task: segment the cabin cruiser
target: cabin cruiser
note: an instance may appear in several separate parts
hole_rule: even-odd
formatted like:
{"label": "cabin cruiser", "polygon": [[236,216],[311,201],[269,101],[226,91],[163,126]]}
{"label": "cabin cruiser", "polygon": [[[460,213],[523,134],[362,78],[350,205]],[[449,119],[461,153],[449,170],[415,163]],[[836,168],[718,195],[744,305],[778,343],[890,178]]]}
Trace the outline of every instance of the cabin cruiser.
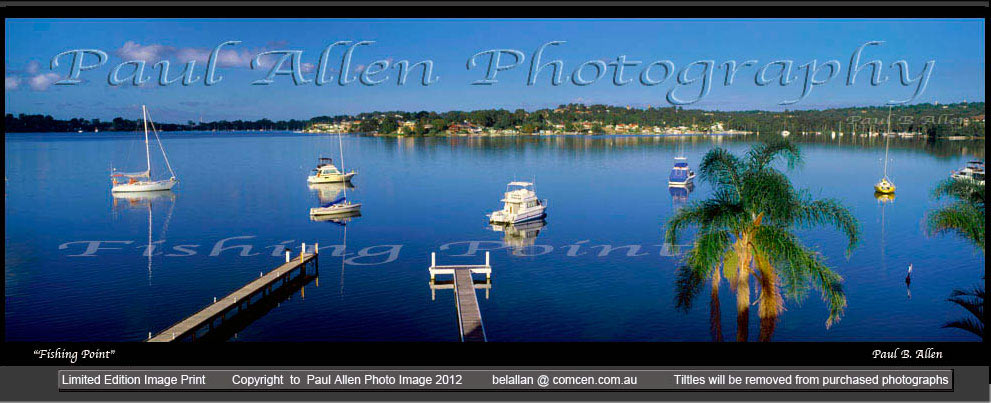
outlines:
{"label": "cabin cruiser", "polygon": [[984,162],[980,161],[969,161],[966,167],[952,173],[951,178],[958,180],[966,180],[973,181],[979,184],[983,185],[985,181],[985,169]]}
{"label": "cabin cruiser", "polygon": [[676,157],[674,166],[671,171],[669,178],[669,186],[686,186],[691,183],[696,175],[689,167],[686,157]]}
{"label": "cabin cruiser", "polygon": [[515,181],[509,183],[503,199],[501,200],[504,204],[503,209],[489,214],[490,223],[496,223],[511,224],[540,219],[546,216],[545,211],[547,204],[547,200],[539,200],[536,196],[533,183],[529,182],[519,182]]}
{"label": "cabin cruiser", "polygon": [[313,171],[316,173],[307,177],[307,182],[311,184],[322,183],[333,183],[348,182],[357,173],[353,170],[346,173],[341,172],[333,163],[332,159],[321,157],[317,166]]}

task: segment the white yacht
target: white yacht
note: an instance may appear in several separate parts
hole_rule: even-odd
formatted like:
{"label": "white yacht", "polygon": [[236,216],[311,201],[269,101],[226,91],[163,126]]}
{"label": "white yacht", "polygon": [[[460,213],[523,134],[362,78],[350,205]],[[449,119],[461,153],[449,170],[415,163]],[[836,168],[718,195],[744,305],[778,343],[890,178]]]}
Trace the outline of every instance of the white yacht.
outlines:
{"label": "white yacht", "polygon": [[348,172],[344,172],[343,145],[340,132],[338,134],[341,163],[341,169],[338,169],[333,163],[332,159],[321,157],[316,168],[312,171],[316,173],[307,177],[307,182],[311,184],[320,183],[333,183],[348,182],[357,173],[353,169]]}
{"label": "white yacht", "polygon": [[[170,190],[179,182],[175,174],[170,165],[153,123],[152,128],[166,164],[171,175],[170,179],[160,180],[151,180],[151,169],[149,139],[148,134],[148,114],[145,106],[142,104],[146,157],[146,171],[128,173],[114,171],[111,176],[113,193],[126,192],[139,192],[162,191]],[[121,179],[126,178],[126,182],[118,182],[119,177]]]}
{"label": "white yacht", "polygon": [[985,181],[985,166],[983,161],[969,161],[966,167],[952,173],[951,178],[958,180],[968,180],[976,182],[983,185]]}
{"label": "white yacht", "polygon": [[503,209],[489,214],[490,223],[496,223],[513,224],[542,218],[546,216],[545,211],[548,201],[537,199],[532,182],[519,182],[515,181],[509,183],[503,199],[501,200],[504,204]]}
{"label": "white yacht", "polygon": [[321,157],[313,175],[308,176],[307,182],[311,184],[348,182],[356,173],[354,170],[346,173],[340,171],[333,163],[332,159]]}

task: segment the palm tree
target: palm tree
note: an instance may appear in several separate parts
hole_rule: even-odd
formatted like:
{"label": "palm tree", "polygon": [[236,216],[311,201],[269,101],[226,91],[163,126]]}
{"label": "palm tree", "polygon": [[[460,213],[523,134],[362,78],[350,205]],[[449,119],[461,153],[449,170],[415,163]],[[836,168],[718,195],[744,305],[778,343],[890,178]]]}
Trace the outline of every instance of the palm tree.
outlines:
{"label": "palm tree", "polygon": [[978,336],[983,340],[984,334],[984,288],[979,286],[967,291],[959,290],[954,290],[948,300],[965,309],[972,314],[975,318],[966,318],[949,322],[942,327],[947,328],[956,328],[970,332]]}
{"label": "palm tree", "polygon": [[[937,185],[933,193],[936,199],[949,198],[955,200],[948,205],[930,213],[927,218],[928,230],[931,236],[951,232],[956,233],[968,240],[984,252],[985,248],[985,184],[974,181],[949,179]],[[966,318],[946,323],[943,327],[961,329],[975,334],[983,339],[984,333],[984,287],[979,285],[971,290],[954,290],[948,300],[969,311],[976,318]]]}
{"label": "palm tree", "polygon": [[813,199],[808,191],[794,189],[788,178],[773,166],[778,159],[785,159],[789,170],[801,162],[800,150],[792,143],[779,139],[755,145],[744,157],[738,157],[721,148],[710,149],[700,165],[700,179],[713,185],[713,196],[707,200],[695,202],[681,209],[668,221],[664,240],[676,245],[679,234],[688,227],[698,227],[692,250],[685,256],[679,275],[679,285],[695,284],[694,289],[689,288],[678,294],[680,299],[690,299],[702,287],[698,286],[708,278],[717,293],[720,268],[737,295],[737,341],[746,341],[748,337],[749,310],[751,305],[750,276],[754,277],[758,286],[758,309],[761,320],[761,341],[769,340],[778,316],[784,308],[782,287],[793,300],[802,299],[811,287],[819,290],[830,311],[826,327],[839,320],[846,305],[846,299],[841,284],[842,278],[825,265],[821,255],[803,245],[793,231],[799,227],[834,226],[848,237],[848,254],[854,249],[859,239],[859,224],[847,208],[834,199]]}
{"label": "palm tree", "polygon": [[970,180],[961,180],[949,179],[938,184],[933,192],[934,197],[938,199],[949,198],[954,200],[951,204],[931,212],[927,218],[928,229],[931,235],[954,232],[975,244],[983,252],[985,248],[985,184]]}

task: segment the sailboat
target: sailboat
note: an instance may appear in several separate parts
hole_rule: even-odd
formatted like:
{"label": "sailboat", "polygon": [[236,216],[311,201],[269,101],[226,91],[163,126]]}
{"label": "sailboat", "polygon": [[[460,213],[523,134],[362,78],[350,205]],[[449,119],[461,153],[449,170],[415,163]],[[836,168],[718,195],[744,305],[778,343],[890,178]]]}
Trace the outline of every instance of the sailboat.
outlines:
{"label": "sailboat", "polygon": [[679,156],[675,157],[675,162],[669,176],[669,187],[683,187],[688,186],[692,183],[695,176],[695,173],[689,168],[687,159],[684,155],[683,142],[679,147],[681,151]]}
{"label": "sailboat", "polygon": [[[171,176],[169,179],[161,180],[151,180],[151,168],[149,138],[148,133],[149,115],[145,106],[146,105],[142,105],[144,133],[144,139],[146,154],[146,170],[141,172],[136,172],[130,173],[114,171],[111,176],[113,193],[128,192],[136,192],[165,191],[170,190],[179,182],[175,174],[171,167],[159,137],[152,122],[152,130],[155,135],[158,144]],[[126,178],[126,182],[118,182],[118,178]]]}
{"label": "sailboat", "polygon": [[340,133],[338,133],[339,143],[341,151],[341,169],[338,169],[333,163],[332,159],[323,157],[319,158],[318,164],[314,171],[315,173],[307,177],[307,182],[311,184],[320,183],[333,183],[348,182],[357,173],[353,169],[349,172],[344,172],[343,147]]}
{"label": "sailboat", "polygon": [[[347,186],[342,186],[343,196],[324,204],[319,207],[311,208],[310,211],[311,218],[323,216],[332,216],[347,217],[360,214],[361,203],[353,203],[347,200]],[[338,133],[340,148],[340,154],[343,168],[343,148],[342,141]],[[342,182],[347,180],[355,174],[353,170],[346,179],[335,182]]]}
{"label": "sailboat", "polygon": [[893,194],[896,189],[895,185],[890,180],[887,176],[888,154],[890,140],[891,124],[891,107],[889,106],[888,124],[887,133],[885,133],[886,144],[885,145],[884,170],[882,179],[874,185],[875,192],[883,194]]}

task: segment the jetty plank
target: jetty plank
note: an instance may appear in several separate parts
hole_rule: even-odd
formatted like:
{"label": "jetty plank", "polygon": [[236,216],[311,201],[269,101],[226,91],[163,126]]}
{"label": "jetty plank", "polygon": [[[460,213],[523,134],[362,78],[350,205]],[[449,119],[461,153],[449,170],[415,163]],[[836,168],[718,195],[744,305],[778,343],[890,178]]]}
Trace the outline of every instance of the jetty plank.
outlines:
{"label": "jetty plank", "polygon": [[454,283],[461,336],[462,342],[485,342],[486,338],[483,325],[474,285],[471,268],[465,267],[459,267],[454,269]]}

